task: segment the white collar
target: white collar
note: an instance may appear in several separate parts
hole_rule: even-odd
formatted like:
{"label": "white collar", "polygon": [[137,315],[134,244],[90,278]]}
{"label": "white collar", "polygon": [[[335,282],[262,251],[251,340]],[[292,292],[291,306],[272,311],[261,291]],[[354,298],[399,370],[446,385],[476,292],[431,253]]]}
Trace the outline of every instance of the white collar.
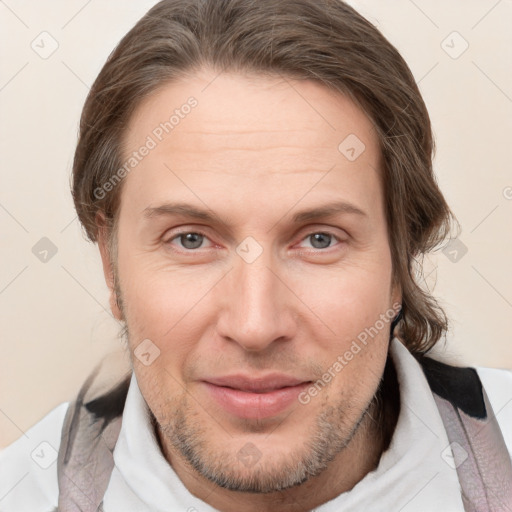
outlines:
{"label": "white collar", "polygon": [[[390,353],[396,369],[400,390],[401,410],[389,449],[381,457],[378,467],[367,475],[351,490],[315,509],[318,512],[338,512],[342,506],[344,511],[366,511],[399,510],[403,512],[423,510],[442,510],[446,512],[464,511],[456,471],[443,458],[443,451],[450,445],[438,410],[420,365],[401,342],[395,338],[390,343]],[[104,508],[109,512],[132,510],[171,511],[198,509],[203,512],[212,512],[216,510],[194,496],[188,491],[161,452],[150,421],[149,411],[133,373],[125,406],[121,431],[114,452],[115,467],[104,500]]]}

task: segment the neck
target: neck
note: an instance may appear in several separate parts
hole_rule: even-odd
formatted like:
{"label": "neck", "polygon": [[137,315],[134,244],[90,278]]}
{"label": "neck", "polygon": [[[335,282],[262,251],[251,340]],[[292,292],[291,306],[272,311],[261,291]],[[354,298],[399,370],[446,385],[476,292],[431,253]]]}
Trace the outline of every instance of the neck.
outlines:
{"label": "neck", "polygon": [[388,449],[397,422],[400,404],[398,383],[395,369],[389,355],[388,356],[381,384],[360,422],[359,426],[347,447],[333,460],[328,469],[318,476],[311,478],[303,484],[285,491],[258,495],[254,494],[229,491],[221,488],[198,475],[178,454],[169,450],[163,439],[163,435],[155,424],[162,451],[183,483],[192,494],[219,510],[225,512],[270,512],[278,509],[284,512],[306,512],[313,509],[345,492],[349,491],[371,471],[377,467],[383,452]]}

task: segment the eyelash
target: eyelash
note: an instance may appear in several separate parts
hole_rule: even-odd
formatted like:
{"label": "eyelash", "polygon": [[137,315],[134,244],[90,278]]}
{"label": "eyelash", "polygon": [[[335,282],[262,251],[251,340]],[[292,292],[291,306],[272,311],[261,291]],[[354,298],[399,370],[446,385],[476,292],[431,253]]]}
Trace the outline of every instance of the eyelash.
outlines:
{"label": "eyelash", "polygon": [[[166,246],[167,245],[172,245],[171,242],[181,236],[188,234],[196,234],[208,239],[209,239],[207,234],[199,230],[184,230],[174,234],[171,238],[164,242]],[[340,238],[332,232],[323,230],[316,230],[318,231],[313,231],[305,235],[301,240],[302,241],[306,239],[315,234],[321,234],[330,236],[339,242],[343,242]],[[321,252],[327,252],[335,246],[331,246],[321,249],[317,249],[313,247],[309,248],[305,248],[306,251]],[[192,249],[181,248],[175,251],[177,252],[186,253],[192,254],[191,253],[199,252],[201,248]]]}

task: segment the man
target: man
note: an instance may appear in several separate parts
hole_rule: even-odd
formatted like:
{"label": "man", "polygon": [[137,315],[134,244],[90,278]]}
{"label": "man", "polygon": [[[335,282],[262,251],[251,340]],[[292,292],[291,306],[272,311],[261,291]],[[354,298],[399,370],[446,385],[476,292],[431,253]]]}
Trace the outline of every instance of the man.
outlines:
{"label": "man", "polygon": [[[113,312],[125,330],[134,373],[111,389],[93,392],[98,373],[91,374],[74,403],[61,405],[29,432],[30,443],[40,438],[58,452],[58,462],[43,472],[34,467],[26,439],[18,441],[2,452],[1,510],[209,511],[468,510],[509,510],[512,503],[512,418],[493,410],[511,394],[512,373],[498,370],[459,368],[434,361],[425,355],[447,331],[445,313],[414,278],[414,261],[445,240],[452,216],[432,173],[432,135],[427,112],[408,66],[384,37],[350,7],[337,0],[163,0],[126,35],[102,69],[84,106],[73,170],[73,195],[78,215],[90,239],[98,242]],[[21,472],[26,476],[10,490]]]}

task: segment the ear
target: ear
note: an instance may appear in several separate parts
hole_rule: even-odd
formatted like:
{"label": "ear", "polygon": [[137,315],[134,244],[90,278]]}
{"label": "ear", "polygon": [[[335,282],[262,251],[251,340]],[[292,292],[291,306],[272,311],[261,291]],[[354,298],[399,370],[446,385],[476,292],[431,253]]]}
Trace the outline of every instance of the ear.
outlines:
{"label": "ear", "polygon": [[110,307],[114,317],[118,320],[124,320],[123,314],[119,307],[115,288],[113,267],[108,247],[108,231],[104,213],[100,211],[98,211],[95,218],[98,230],[97,233],[97,239],[103,266],[104,277],[107,285],[110,291]]}

